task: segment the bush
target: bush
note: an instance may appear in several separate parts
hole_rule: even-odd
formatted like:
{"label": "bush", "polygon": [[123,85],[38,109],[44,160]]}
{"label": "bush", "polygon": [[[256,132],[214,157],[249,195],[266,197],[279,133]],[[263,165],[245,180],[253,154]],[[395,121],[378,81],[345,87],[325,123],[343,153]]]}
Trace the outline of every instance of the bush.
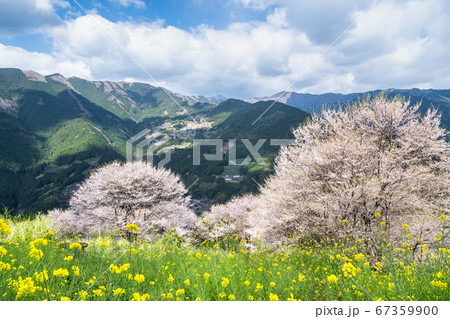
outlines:
{"label": "bush", "polygon": [[[287,236],[295,232],[305,236],[320,239],[327,237],[344,237],[350,234],[355,238],[363,238],[370,249],[375,250],[382,234],[392,241],[399,242],[405,234],[403,224],[414,224],[409,230],[413,236],[432,243],[432,238],[439,227],[439,214],[448,214],[450,209],[449,178],[449,145],[445,140],[445,130],[439,127],[440,115],[432,109],[423,118],[417,112],[419,105],[410,106],[408,101],[400,99],[388,100],[382,95],[371,100],[367,99],[343,110],[326,110],[319,116],[313,116],[307,124],[294,130],[295,144],[281,149],[275,165],[275,173],[262,188],[261,205],[265,209],[258,214],[253,224],[269,239],[282,234]],[[440,238],[447,238],[446,234]]]}
{"label": "bush", "polygon": [[121,163],[115,162],[95,170],[72,196],[68,211],[55,210],[49,213],[56,222],[65,226],[70,226],[70,231],[81,234],[96,233],[106,229],[117,230],[126,238],[131,238],[132,231],[125,228],[130,224],[136,224],[140,229],[139,233],[143,236],[149,236],[164,232],[174,226],[179,233],[186,233],[195,224],[196,216],[188,207],[190,199],[186,195],[187,191],[178,177],[173,174],[168,170],[156,168],[144,162]]}

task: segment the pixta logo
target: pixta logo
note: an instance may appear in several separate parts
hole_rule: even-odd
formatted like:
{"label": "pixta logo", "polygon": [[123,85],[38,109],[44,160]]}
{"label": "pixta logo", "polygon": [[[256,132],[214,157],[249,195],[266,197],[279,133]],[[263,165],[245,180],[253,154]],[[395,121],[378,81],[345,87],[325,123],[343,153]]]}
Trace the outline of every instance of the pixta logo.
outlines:
{"label": "pixta logo", "polygon": [[[126,162],[137,161],[146,161],[149,163],[153,164],[155,152],[164,144],[168,141],[172,139],[171,137],[158,131],[151,133],[151,129],[145,129],[143,130],[126,141]],[[164,158],[158,163],[158,167],[161,168],[171,160],[171,150],[164,150]]]}

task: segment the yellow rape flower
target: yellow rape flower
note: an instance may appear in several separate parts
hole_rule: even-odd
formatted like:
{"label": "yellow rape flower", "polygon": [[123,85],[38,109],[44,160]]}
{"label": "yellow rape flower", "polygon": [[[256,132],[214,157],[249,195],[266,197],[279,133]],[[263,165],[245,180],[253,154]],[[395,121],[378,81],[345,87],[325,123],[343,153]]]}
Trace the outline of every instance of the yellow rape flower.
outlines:
{"label": "yellow rape flower", "polygon": [[12,283],[17,293],[16,298],[21,298],[22,296],[26,296],[34,293],[37,289],[32,278],[30,277],[23,279],[19,276],[18,280],[17,281],[13,281]]}
{"label": "yellow rape flower", "polygon": [[6,255],[7,253],[7,251],[4,247],[0,246],[0,257],[2,257]]}
{"label": "yellow rape flower", "polygon": [[69,247],[69,249],[82,249],[82,247],[80,243],[71,243]]}
{"label": "yellow rape flower", "polygon": [[94,289],[93,292],[94,295],[99,297],[103,296],[103,292],[102,289]]}
{"label": "yellow rape flower", "polygon": [[78,266],[73,265],[72,268],[73,272],[74,270],[74,275],[77,276],[81,275],[80,274],[80,270]]}
{"label": "yellow rape flower", "polygon": [[126,229],[127,231],[131,231],[136,233],[139,232],[139,227],[135,224],[128,224],[127,226],[126,224]]}
{"label": "yellow rape flower", "polygon": [[1,261],[0,262],[0,272],[4,272],[12,270],[11,269],[11,265],[9,263],[5,263]]}
{"label": "yellow rape flower", "polygon": [[177,296],[181,295],[185,293],[185,290],[183,289],[178,289],[175,294],[177,295],[175,296]]}
{"label": "yellow rape flower", "polygon": [[67,269],[64,269],[60,268],[58,269],[53,271],[53,275],[57,277],[65,277],[69,276],[69,273]]}
{"label": "yellow rape flower", "polygon": [[134,280],[139,283],[143,282],[145,280],[145,276],[141,274],[137,274],[134,276]]}
{"label": "yellow rape flower", "polygon": [[10,227],[9,227],[7,222],[2,219],[0,219],[0,236],[3,232],[3,234],[7,234],[8,235],[12,233],[12,231]]}
{"label": "yellow rape flower", "polygon": [[43,270],[42,272],[36,272],[34,273],[34,277],[36,281],[36,282],[40,283],[44,281],[44,280],[48,280],[49,277],[48,274],[47,270]]}
{"label": "yellow rape flower", "polygon": [[113,290],[113,295],[119,295],[124,294],[126,293],[125,289],[120,288],[116,288],[118,289]]}
{"label": "yellow rape flower", "polygon": [[279,301],[279,299],[277,295],[272,293],[270,293],[269,298],[270,301]]}
{"label": "yellow rape flower", "polygon": [[73,256],[66,256],[68,257],[64,257],[65,262],[66,261],[70,261],[73,260]]}
{"label": "yellow rape flower", "polygon": [[149,300],[150,296],[149,294],[143,294],[142,296],[138,293],[133,293],[133,299],[132,297],[131,301],[144,301]]}
{"label": "yellow rape flower", "polygon": [[221,284],[223,287],[227,287],[227,286],[230,282],[228,278],[222,277],[222,281]]}
{"label": "yellow rape flower", "polygon": [[34,248],[32,248],[29,254],[30,257],[35,258],[38,260],[39,260],[43,257],[43,253],[42,250]]}
{"label": "yellow rape flower", "polygon": [[342,268],[343,272],[344,270],[344,275],[347,276],[351,275],[356,276],[356,267],[354,267],[352,263],[348,262],[350,263],[345,263]]}
{"label": "yellow rape flower", "polygon": [[331,276],[327,276],[327,280],[330,284],[333,283],[337,283],[338,279],[338,277],[334,275],[329,275]]}
{"label": "yellow rape flower", "polygon": [[298,281],[300,282],[304,280],[305,279],[305,275],[304,275],[301,273],[299,273],[298,276]]}

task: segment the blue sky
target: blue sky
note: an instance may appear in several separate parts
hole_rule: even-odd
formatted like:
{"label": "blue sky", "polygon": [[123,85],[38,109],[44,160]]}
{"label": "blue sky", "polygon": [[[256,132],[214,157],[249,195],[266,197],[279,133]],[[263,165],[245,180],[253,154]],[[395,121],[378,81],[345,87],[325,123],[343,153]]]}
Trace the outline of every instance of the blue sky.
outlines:
{"label": "blue sky", "polygon": [[185,94],[223,95],[241,98],[270,95],[289,88],[294,91],[315,93],[336,92],[346,93],[389,88],[450,88],[450,26],[448,20],[450,5],[446,0],[263,0],[182,0],[153,1],[133,0],[77,0],[88,12],[82,11],[74,0],[0,0],[0,67],[14,67],[46,74],[58,72],[68,77],[77,76],[93,80],[100,79],[138,81],[164,86],[173,91]]}

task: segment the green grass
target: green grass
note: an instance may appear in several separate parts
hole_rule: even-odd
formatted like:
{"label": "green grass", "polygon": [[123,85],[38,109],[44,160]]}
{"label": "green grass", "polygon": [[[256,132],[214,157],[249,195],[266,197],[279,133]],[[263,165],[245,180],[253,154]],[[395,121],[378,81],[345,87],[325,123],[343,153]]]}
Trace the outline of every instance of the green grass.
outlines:
{"label": "green grass", "polygon": [[[130,300],[137,297],[152,300],[277,300],[449,300],[449,250],[428,251],[419,259],[412,260],[409,251],[395,255],[394,250],[386,252],[384,257],[378,265],[368,256],[361,253],[363,246],[357,241],[344,240],[339,242],[306,243],[283,247],[273,250],[259,248],[253,251],[246,248],[235,238],[219,242],[205,242],[195,246],[174,235],[165,235],[155,242],[149,243],[130,242],[99,236],[88,239],[73,238],[69,240],[56,237],[51,233],[51,225],[45,217],[32,220],[9,220],[12,233],[2,240],[0,247],[0,285],[0,300],[59,300],[63,297],[73,300]],[[111,264],[119,267],[129,263],[129,269],[119,274],[110,270]],[[30,255],[33,246],[43,252],[42,258],[38,260]],[[86,249],[71,247],[71,242],[87,243]],[[48,278],[40,282],[38,273],[48,273]],[[125,293],[114,295],[118,288],[124,289]],[[38,243],[37,238],[48,239]],[[58,271],[64,276],[58,276]]]}

